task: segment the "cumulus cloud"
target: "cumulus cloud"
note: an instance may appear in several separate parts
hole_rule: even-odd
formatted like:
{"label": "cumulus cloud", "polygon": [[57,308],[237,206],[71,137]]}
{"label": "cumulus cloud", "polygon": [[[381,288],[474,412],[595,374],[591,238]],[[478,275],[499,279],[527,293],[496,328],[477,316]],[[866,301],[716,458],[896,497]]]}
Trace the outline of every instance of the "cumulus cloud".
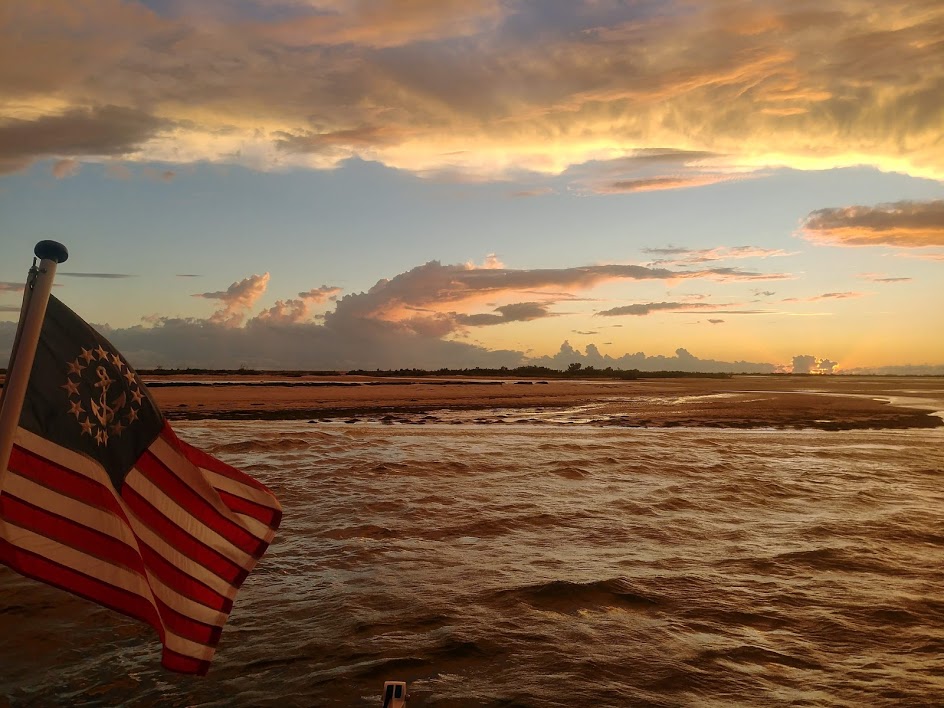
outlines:
{"label": "cumulus cloud", "polygon": [[798,355],[793,357],[792,364],[792,373],[797,374],[829,374],[834,373],[834,369],[839,364],[826,358],[820,359],[811,355]]}
{"label": "cumulus cloud", "polygon": [[594,344],[589,344],[583,353],[574,347],[566,340],[555,355],[532,359],[531,363],[558,369],[565,369],[573,363],[600,368],[636,369],[642,371],[674,371],[720,373],[774,373],[778,368],[770,363],[739,361],[731,362],[699,358],[683,348],[677,349],[674,356],[654,355],[647,355],[643,352],[628,353],[617,357],[602,354]]}
{"label": "cumulus cloud", "polygon": [[287,165],[328,168],[354,156],[422,174],[471,174],[494,177],[524,170],[556,175],[574,166],[635,156],[635,166],[601,183],[632,189],[692,186],[782,166],[809,170],[862,164],[937,179],[944,177],[944,146],[940,143],[944,64],[937,39],[944,30],[944,7],[928,0],[838,0],[826,5],[808,0],[728,0],[722,3],[623,3],[586,0],[552,3],[487,0],[324,0],[314,3],[253,0],[237,3],[135,3],[103,0],[92,3],[17,3],[15,21],[0,24],[0,168],[10,172],[40,157],[83,159],[115,156],[172,163],[233,162],[264,169]]}
{"label": "cumulus cloud", "polygon": [[[595,265],[553,269],[512,269],[503,267],[494,259],[489,259],[483,267],[470,264],[444,265],[437,261],[431,261],[392,278],[381,280],[366,292],[349,294],[339,299],[335,310],[326,314],[326,321],[369,319],[384,320],[414,331],[430,327],[440,330],[462,324],[460,318],[446,316],[461,307],[522,293],[543,290],[553,292],[561,288],[588,289],[606,282],[625,280],[629,281],[695,279],[708,279],[720,281],[775,279],[789,277],[783,274],[768,274],[726,267],[695,270],[674,270],[627,264]],[[507,320],[504,314],[487,314],[474,322],[491,324]],[[537,304],[529,301],[530,313],[535,315]]]}
{"label": "cumulus cloud", "polygon": [[224,291],[207,292],[193,295],[195,297],[220,300],[223,306],[210,317],[210,322],[232,326],[240,326],[244,321],[248,312],[265,292],[271,275],[266,271],[262,276],[255,274],[231,285]]}
{"label": "cumulus cloud", "polygon": [[[242,366],[325,369],[466,366],[515,366],[527,360],[525,352],[509,350],[494,351],[458,340],[476,327],[531,321],[561,315],[551,309],[556,302],[578,300],[574,293],[615,281],[642,282],[657,280],[700,279],[724,280],[782,276],[728,268],[675,270],[626,264],[606,264],[553,269],[517,269],[506,267],[493,253],[481,264],[468,263],[444,265],[434,260],[374,284],[368,291],[339,296],[339,287],[324,285],[299,294],[298,298],[278,300],[252,314],[266,292],[271,274],[255,274],[231,284],[226,290],[202,292],[193,296],[219,302],[218,310],[205,319],[150,316],[139,326],[115,329],[102,325],[104,333],[138,366],[208,366],[228,368]],[[312,305],[333,300],[333,307],[317,322],[310,311]],[[20,292],[22,285],[11,283],[5,290]],[[640,362],[638,357],[625,360],[626,366]]]}
{"label": "cumulus cloud", "polygon": [[914,248],[944,246],[944,200],[923,202],[904,201],[871,207],[861,206],[822,209],[812,212],[802,223],[802,233],[808,239],[816,243],[844,246],[889,246]]}

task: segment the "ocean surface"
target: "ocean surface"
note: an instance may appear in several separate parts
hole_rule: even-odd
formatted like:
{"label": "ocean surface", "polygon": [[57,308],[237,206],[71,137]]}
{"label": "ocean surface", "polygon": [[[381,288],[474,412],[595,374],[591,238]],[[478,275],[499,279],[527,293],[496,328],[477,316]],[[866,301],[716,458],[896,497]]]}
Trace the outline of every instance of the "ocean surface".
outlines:
{"label": "ocean surface", "polygon": [[565,417],[542,424],[478,424],[461,418],[423,425],[289,421],[207,421],[174,423],[180,436],[252,474],[276,491],[286,510],[282,528],[268,553],[242,590],[207,678],[180,677],[159,669],[159,642],[152,629],[0,568],[0,706],[380,706],[384,679],[409,680],[412,706],[940,706],[944,701],[944,429],[846,432],[712,429],[623,429],[575,423]]}

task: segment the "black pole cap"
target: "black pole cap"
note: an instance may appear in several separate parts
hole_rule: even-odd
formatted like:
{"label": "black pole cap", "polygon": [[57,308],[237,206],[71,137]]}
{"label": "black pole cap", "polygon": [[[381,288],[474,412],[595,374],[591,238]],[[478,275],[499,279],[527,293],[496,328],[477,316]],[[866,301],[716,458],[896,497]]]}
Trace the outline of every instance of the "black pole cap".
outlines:
{"label": "black pole cap", "polygon": [[68,258],[68,251],[65,246],[55,241],[49,240],[44,240],[37,243],[34,249],[34,255],[42,260],[46,259],[61,263],[65,262]]}

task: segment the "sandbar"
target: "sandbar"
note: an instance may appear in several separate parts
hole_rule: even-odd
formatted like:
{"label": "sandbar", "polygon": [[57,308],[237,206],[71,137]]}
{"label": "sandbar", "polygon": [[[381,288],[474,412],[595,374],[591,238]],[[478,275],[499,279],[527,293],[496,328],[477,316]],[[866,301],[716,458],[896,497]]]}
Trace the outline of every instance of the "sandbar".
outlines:
{"label": "sandbar", "polygon": [[729,378],[661,378],[624,381],[593,379],[530,379],[402,378],[337,375],[281,377],[275,374],[263,376],[161,376],[144,379],[168,419],[310,419],[314,422],[329,421],[417,424],[448,422],[616,425],[623,427],[658,427],[811,428],[826,430],[912,428],[932,428],[944,425],[944,377],[764,376],[733,376]]}

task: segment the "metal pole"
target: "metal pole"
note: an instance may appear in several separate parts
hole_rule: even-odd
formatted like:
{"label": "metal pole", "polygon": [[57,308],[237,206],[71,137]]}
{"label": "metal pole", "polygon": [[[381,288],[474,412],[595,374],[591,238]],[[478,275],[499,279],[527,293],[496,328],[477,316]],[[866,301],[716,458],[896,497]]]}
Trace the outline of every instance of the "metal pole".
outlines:
{"label": "metal pole", "polygon": [[63,245],[53,241],[40,241],[33,251],[40,260],[38,271],[26,285],[32,291],[24,295],[24,310],[21,315],[16,338],[0,401],[0,476],[6,471],[13,445],[13,439],[17,428],[44,319],[49,296],[58,264],[68,260],[68,251]]}

